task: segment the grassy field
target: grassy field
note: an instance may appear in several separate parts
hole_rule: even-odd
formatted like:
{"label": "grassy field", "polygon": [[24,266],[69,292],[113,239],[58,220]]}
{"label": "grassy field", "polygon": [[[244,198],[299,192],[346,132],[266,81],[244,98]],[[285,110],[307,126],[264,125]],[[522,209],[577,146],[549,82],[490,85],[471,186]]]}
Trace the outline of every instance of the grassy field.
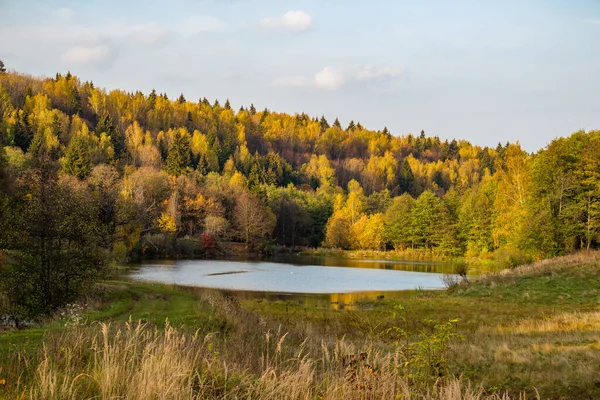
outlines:
{"label": "grassy field", "polygon": [[519,398],[592,399],[600,397],[600,254],[592,253],[553,259],[484,277],[473,283],[461,285],[448,291],[413,291],[400,300],[373,300],[355,311],[308,308],[294,302],[271,302],[255,299],[241,300],[234,295],[219,292],[122,281],[103,282],[81,305],[67,309],[63,315],[34,328],[0,333],[0,398],[46,399],[113,398],[142,399],[230,398],[357,399],[394,398]]}

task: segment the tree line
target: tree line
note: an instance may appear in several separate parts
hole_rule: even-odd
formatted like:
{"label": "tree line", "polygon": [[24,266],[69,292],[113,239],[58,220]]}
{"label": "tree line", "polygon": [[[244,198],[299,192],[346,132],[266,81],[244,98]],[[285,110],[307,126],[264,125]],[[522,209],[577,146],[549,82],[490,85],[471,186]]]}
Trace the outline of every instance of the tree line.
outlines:
{"label": "tree line", "polygon": [[238,241],[254,251],[272,245],[374,250],[414,250],[454,256],[490,258],[501,253],[514,258],[541,258],[599,246],[600,219],[600,131],[580,132],[558,139],[532,155],[515,143],[500,144],[494,148],[477,146],[463,140],[444,141],[424,134],[392,135],[387,128],[371,131],[353,120],[344,128],[337,118],[331,124],[326,118],[259,110],[252,105],[234,110],[229,101],[187,100],[183,94],[174,100],[163,94],[103,90],[68,73],[50,78],[38,78],[0,70],[0,237],[2,285],[6,304],[26,310],[49,311],[72,299],[104,273],[109,259],[125,261],[148,257],[178,256],[194,257],[215,255],[224,241]]}

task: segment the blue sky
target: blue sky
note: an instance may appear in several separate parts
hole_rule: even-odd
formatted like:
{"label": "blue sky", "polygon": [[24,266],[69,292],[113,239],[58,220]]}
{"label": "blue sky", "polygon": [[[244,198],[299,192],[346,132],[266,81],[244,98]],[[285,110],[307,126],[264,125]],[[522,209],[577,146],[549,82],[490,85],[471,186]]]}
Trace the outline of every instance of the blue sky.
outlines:
{"label": "blue sky", "polygon": [[428,135],[469,140],[482,146],[517,140],[530,152],[543,147],[554,138],[582,129],[600,129],[600,0],[461,1],[353,0],[288,1],[242,0],[102,1],[0,1],[0,57],[9,69],[47,77],[67,70],[102,87],[149,92],[153,87],[173,98],[183,92],[188,100],[229,98],[234,107],[254,103],[257,107],[292,113],[303,112],[332,119],[339,117],[343,125],[353,119],[372,129],[387,127],[395,134],[417,133],[424,129]]}

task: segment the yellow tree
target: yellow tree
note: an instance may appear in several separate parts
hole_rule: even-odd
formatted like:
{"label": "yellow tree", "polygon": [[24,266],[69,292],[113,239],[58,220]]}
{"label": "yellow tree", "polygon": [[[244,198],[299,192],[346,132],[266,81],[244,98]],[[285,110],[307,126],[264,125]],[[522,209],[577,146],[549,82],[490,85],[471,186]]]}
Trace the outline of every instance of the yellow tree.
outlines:
{"label": "yellow tree", "polygon": [[385,250],[385,230],[384,226],[385,220],[383,213],[378,213],[369,216],[363,215],[352,227],[353,248],[368,250]]}
{"label": "yellow tree", "polygon": [[529,166],[529,157],[517,142],[508,146],[505,150],[503,160],[499,162],[497,169],[496,176],[498,183],[497,193],[494,205],[494,211],[496,216],[493,234],[495,247],[508,246],[522,248],[525,244],[524,232],[527,224],[527,210],[526,206],[530,190],[531,180]]}

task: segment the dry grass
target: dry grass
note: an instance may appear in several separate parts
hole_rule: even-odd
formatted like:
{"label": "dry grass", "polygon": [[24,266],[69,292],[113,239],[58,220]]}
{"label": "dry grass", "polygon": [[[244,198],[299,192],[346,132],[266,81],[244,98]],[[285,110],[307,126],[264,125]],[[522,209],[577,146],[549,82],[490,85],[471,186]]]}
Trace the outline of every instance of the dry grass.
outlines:
{"label": "dry grass", "polygon": [[500,333],[526,334],[568,332],[592,332],[600,330],[600,310],[593,312],[583,312],[563,313],[547,316],[543,318],[532,318],[523,320],[507,326],[499,326],[495,329]]}
{"label": "dry grass", "polygon": [[[393,311],[389,306],[354,312],[337,312],[262,302],[240,302],[235,295],[206,290],[183,301],[189,293],[161,288],[122,283],[123,288],[108,287],[120,300],[111,304],[126,318],[132,306],[138,318],[144,318],[158,325],[127,322],[73,326],[46,334],[40,351],[16,354],[0,374],[8,383],[0,392],[8,399],[191,399],[195,398],[336,399],[422,398],[435,399],[500,399],[495,393],[509,392],[516,399],[525,391],[529,396],[558,399],[597,398],[600,376],[599,253],[582,253],[517,268],[483,278],[480,282],[462,286],[450,293],[434,292],[404,299],[405,321],[392,316]],[[457,328],[465,340],[452,342],[447,355],[447,370],[439,377],[417,385],[404,367],[407,357],[382,334],[391,326],[406,328],[411,341],[419,341],[428,331],[422,319],[444,320],[460,318]],[[180,313],[176,325],[162,326],[165,316],[174,317]],[[129,290],[138,303],[121,302]],[[99,313],[108,321],[115,321],[114,314]]]}
{"label": "dry grass", "polygon": [[485,274],[481,276],[480,281],[483,282],[509,278],[526,277],[530,277],[554,274],[567,270],[571,272],[575,271],[591,264],[597,264],[600,260],[600,251],[582,251],[568,255],[542,260],[529,264],[522,265],[512,269],[504,269],[497,273],[491,274]]}
{"label": "dry grass", "polygon": [[[287,346],[285,333],[268,331],[263,336],[259,367],[255,370],[245,368],[246,360],[232,359],[227,356],[228,352],[214,335],[201,336],[182,332],[169,325],[164,329],[156,329],[144,324],[130,322],[119,326],[102,324],[91,327],[77,327],[67,330],[53,341],[48,341],[38,354],[38,359],[23,361],[37,364],[31,383],[17,385],[15,393],[20,399],[162,399],[166,400],[212,398],[234,399],[249,398],[272,399],[416,399],[508,399],[494,395],[485,396],[482,390],[460,380],[451,378],[441,379],[426,392],[416,393],[394,366],[400,361],[400,354],[383,352],[370,346],[361,347],[338,340],[330,346],[321,342],[318,352],[311,354],[306,341],[298,346]],[[255,357],[256,353],[249,351],[247,357]]]}

